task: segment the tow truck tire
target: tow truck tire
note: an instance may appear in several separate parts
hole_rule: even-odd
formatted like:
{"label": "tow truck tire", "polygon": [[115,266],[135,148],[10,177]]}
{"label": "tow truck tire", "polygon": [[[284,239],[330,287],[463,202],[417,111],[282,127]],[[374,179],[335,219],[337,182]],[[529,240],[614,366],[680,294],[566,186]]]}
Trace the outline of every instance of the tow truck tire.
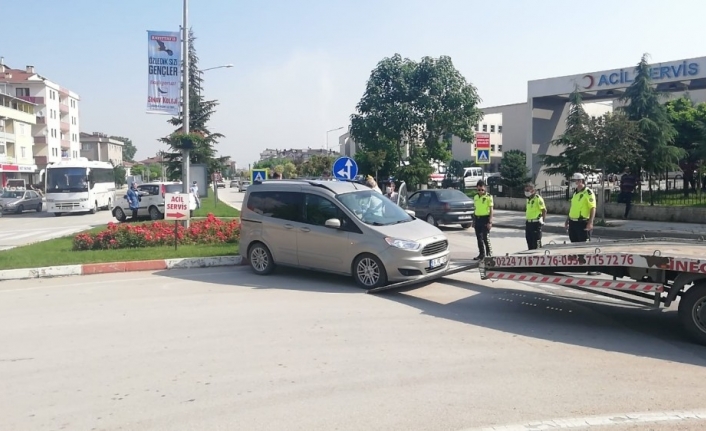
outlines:
{"label": "tow truck tire", "polygon": [[678,311],[679,317],[684,328],[689,335],[699,344],[706,345],[706,280],[697,282],[683,294],[680,300]]}

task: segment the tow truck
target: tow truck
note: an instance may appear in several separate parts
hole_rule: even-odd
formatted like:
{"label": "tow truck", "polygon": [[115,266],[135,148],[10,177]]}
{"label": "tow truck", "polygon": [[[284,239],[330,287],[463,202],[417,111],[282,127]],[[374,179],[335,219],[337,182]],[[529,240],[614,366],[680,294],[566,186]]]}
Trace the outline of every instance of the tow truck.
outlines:
{"label": "tow truck", "polygon": [[[506,280],[529,283],[550,284],[590,291],[597,294],[619,291],[626,294],[625,301],[629,296],[641,298],[640,302],[651,309],[668,308],[678,299],[678,316],[684,329],[695,342],[706,346],[706,240],[702,238],[690,240],[663,238],[643,239],[561,244],[549,244],[540,249],[484,258],[479,262],[450,262],[446,270],[433,278],[439,279],[459,272],[478,269],[483,280]],[[368,294],[396,290],[414,284],[413,280],[369,290]]]}

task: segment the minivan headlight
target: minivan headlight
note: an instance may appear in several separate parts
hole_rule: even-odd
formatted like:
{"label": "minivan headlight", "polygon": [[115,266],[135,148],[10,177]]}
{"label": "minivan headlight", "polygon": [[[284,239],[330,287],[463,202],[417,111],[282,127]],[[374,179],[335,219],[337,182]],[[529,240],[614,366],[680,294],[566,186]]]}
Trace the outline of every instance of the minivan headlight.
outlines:
{"label": "minivan headlight", "polygon": [[385,240],[389,245],[400,249],[414,251],[420,249],[420,243],[415,241],[399,239],[395,238],[386,237]]}

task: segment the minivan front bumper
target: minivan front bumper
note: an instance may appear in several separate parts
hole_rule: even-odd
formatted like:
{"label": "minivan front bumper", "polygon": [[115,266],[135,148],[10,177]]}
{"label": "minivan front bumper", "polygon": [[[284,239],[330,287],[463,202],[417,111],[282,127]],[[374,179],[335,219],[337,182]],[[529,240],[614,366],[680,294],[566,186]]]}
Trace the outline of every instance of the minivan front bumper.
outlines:
{"label": "minivan front bumper", "polygon": [[386,270],[389,282],[395,282],[426,278],[444,271],[448,268],[450,257],[450,252],[448,247],[444,250],[437,253],[425,256],[419,251],[414,251],[404,250],[394,247],[389,247],[378,255]]}

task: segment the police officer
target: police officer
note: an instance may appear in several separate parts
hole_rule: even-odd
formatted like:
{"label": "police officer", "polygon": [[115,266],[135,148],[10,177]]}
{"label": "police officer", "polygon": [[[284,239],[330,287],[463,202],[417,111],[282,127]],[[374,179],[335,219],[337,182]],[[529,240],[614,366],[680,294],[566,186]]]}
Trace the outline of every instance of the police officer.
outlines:
{"label": "police officer", "polygon": [[537,193],[534,184],[527,183],[525,187],[525,196],[527,197],[526,210],[526,238],[528,250],[541,249],[542,229],[547,212],[546,206],[543,198]]}
{"label": "police officer", "polygon": [[571,200],[571,204],[568,217],[564,226],[568,229],[569,237],[571,242],[585,242],[589,240],[590,236],[590,232],[593,228],[593,224],[596,211],[596,198],[594,193],[585,184],[585,176],[580,173],[576,173],[572,176],[572,180],[577,185]]}
{"label": "police officer", "polygon": [[475,230],[479,251],[479,255],[474,259],[477,260],[492,256],[492,248],[489,238],[489,234],[492,226],[493,208],[493,198],[486,193],[485,182],[481,180],[477,182],[477,190],[478,194],[474,196],[474,211],[473,226]]}

